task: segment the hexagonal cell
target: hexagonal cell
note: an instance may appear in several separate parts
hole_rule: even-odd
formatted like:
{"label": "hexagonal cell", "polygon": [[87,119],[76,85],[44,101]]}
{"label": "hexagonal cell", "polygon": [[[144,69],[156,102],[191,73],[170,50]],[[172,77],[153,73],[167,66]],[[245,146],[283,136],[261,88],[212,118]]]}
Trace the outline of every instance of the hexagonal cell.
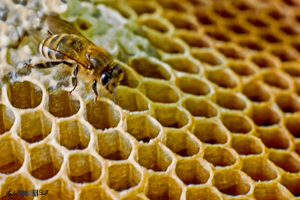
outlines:
{"label": "hexagonal cell", "polygon": [[242,158],[243,161],[242,170],[255,181],[269,181],[277,178],[279,174],[278,173],[275,166],[267,159],[263,157],[253,156],[250,156]]}
{"label": "hexagonal cell", "polygon": [[250,32],[242,26],[238,24],[229,24],[227,27],[229,30],[237,34],[247,34]]}
{"label": "hexagonal cell", "polygon": [[147,98],[140,93],[134,89],[122,86],[118,86],[116,89],[115,94],[115,103],[124,109],[129,111],[131,112],[140,111],[144,111],[149,110],[149,102]]}
{"label": "hexagonal cell", "polygon": [[176,103],[179,99],[179,95],[177,91],[174,86],[166,82],[162,82],[154,81],[147,80],[147,81],[142,82],[140,86],[139,85],[139,90],[144,94],[151,100],[155,102],[164,103]]}
{"label": "hexagonal cell", "polygon": [[211,31],[206,31],[206,34],[212,38],[213,39],[224,42],[228,42],[232,39],[231,38],[230,39],[228,35],[227,37],[227,35],[223,30],[223,32],[219,30],[209,30]]}
{"label": "hexagonal cell", "polygon": [[204,11],[200,9],[196,9],[198,10],[195,10],[195,14],[198,21],[200,23],[203,25],[211,25],[215,24],[215,22],[210,16],[210,14],[208,14]]}
{"label": "hexagonal cell", "polygon": [[235,149],[240,155],[244,155],[261,154],[263,151],[263,145],[261,141],[255,137],[248,135],[232,135],[231,147]]}
{"label": "hexagonal cell", "polygon": [[267,56],[268,55],[260,54],[256,54],[251,57],[251,61],[255,63],[255,64],[261,68],[272,68],[276,67],[276,65],[272,58]]}
{"label": "hexagonal cell", "polygon": [[228,63],[228,66],[237,74],[241,76],[250,76],[254,74],[255,74],[256,71],[255,70],[251,64],[247,62],[241,61],[232,61]]}
{"label": "hexagonal cell", "polygon": [[265,106],[253,105],[253,109],[250,117],[251,117],[254,122],[257,126],[270,126],[278,124],[280,121],[280,117],[278,113],[272,108],[268,106]]}
{"label": "hexagonal cell", "polygon": [[243,39],[239,41],[238,44],[243,47],[247,48],[251,50],[257,51],[261,51],[265,48],[261,45],[261,41],[259,41],[256,39]]}
{"label": "hexagonal cell", "polygon": [[193,23],[193,18],[192,18],[188,15],[178,15],[177,13],[171,14],[171,13],[166,15],[167,19],[174,25],[176,29],[183,29],[191,31],[197,31],[198,28],[196,23]]}
{"label": "hexagonal cell", "polygon": [[59,129],[58,135],[57,136],[57,140],[59,144],[65,147],[70,150],[80,149],[84,149],[88,146],[90,139],[90,133],[88,129],[77,120],[63,120],[65,121],[60,121],[58,125]]}
{"label": "hexagonal cell", "polygon": [[212,144],[225,144],[227,141],[227,135],[226,131],[222,125],[216,121],[212,121],[200,120],[200,119],[196,121],[195,126],[192,130],[192,133],[201,141],[205,143]]}
{"label": "hexagonal cell", "polygon": [[297,30],[293,27],[286,25],[285,26],[281,26],[279,29],[284,33],[291,36],[294,36],[299,34],[299,31]]}
{"label": "hexagonal cell", "polygon": [[282,40],[274,35],[270,33],[265,33],[259,36],[261,37],[261,38],[267,42],[272,43],[282,43]]}
{"label": "hexagonal cell", "polygon": [[220,5],[216,6],[215,7],[213,10],[216,14],[223,18],[234,18],[237,16],[234,14],[224,7],[223,7],[219,4]]}
{"label": "hexagonal cell", "polygon": [[[294,41],[291,43],[291,46],[299,52],[300,52],[300,41]],[[300,16],[299,16],[300,17]],[[300,19],[300,18],[299,19]]]}
{"label": "hexagonal cell", "polygon": [[80,105],[80,103],[78,99],[73,95],[69,95],[69,92],[64,90],[54,90],[56,91],[50,93],[46,100],[46,104],[45,106],[46,108],[53,116],[61,118],[68,117],[69,117],[75,114],[79,111]]}
{"label": "hexagonal cell", "polygon": [[50,178],[56,175],[60,169],[64,159],[62,154],[56,150],[53,146],[44,144],[36,146],[30,150],[30,161],[28,164],[28,169],[31,175],[38,179],[43,180],[49,179]]}
{"label": "hexagonal cell", "polygon": [[131,114],[133,115],[129,115],[125,121],[125,128],[124,126],[125,131],[129,133],[133,136],[139,141],[143,141],[143,142],[147,143],[152,139],[156,138],[160,132],[162,130],[161,129],[158,122],[152,117],[148,115],[141,115],[139,114],[135,115]]}
{"label": "hexagonal cell", "polygon": [[96,181],[101,175],[102,171],[102,164],[95,157],[91,155],[75,153],[75,154],[70,155],[69,158],[67,169],[68,176],[71,181],[77,183],[88,183]]}
{"label": "hexagonal cell", "polygon": [[132,148],[131,144],[128,138],[127,138],[120,132],[116,130],[112,130],[112,131],[105,132],[101,132],[97,133],[96,150],[101,156],[107,159],[114,160],[126,160],[129,156],[131,154]]}
{"label": "hexagonal cell", "polygon": [[106,193],[104,189],[100,188],[98,187],[100,186],[92,186],[88,185],[88,186],[81,189],[81,192],[79,196],[79,200],[88,200],[86,199],[93,200],[113,200],[112,197],[111,197]]}
{"label": "hexagonal cell", "polygon": [[219,146],[207,146],[205,149],[204,153],[204,157],[207,161],[211,163],[215,166],[222,167],[230,166],[234,164],[235,163],[237,159],[237,155],[234,155],[232,151],[232,150],[222,147],[218,145]]}
{"label": "hexagonal cell", "polygon": [[248,23],[249,22],[254,26],[261,28],[267,27],[270,25],[266,23],[268,22],[263,21],[261,18],[254,17],[250,17],[248,18],[247,19]]}
{"label": "hexagonal cell", "polygon": [[28,81],[21,82],[17,81],[8,85],[7,92],[8,98],[10,102],[14,107],[22,109],[34,108],[38,106],[41,103],[42,99],[43,93],[40,87]]}
{"label": "hexagonal cell", "polygon": [[162,65],[155,61],[145,57],[137,57],[139,58],[134,58],[129,60],[128,63],[128,65],[134,69],[140,74],[145,77],[160,79],[169,80],[171,76],[170,74]]}
{"label": "hexagonal cell", "polygon": [[233,133],[246,133],[250,132],[253,128],[251,123],[249,119],[243,115],[235,113],[230,113],[226,114],[224,113],[221,118],[222,122],[229,131]]}
{"label": "hexagonal cell", "polygon": [[175,35],[180,38],[185,42],[191,47],[199,48],[203,48],[210,47],[210,42],[208,37],[204,35],[199,35],[199,33],[185,32],[181,32],[183,33],[179,33]]}
{"label": "hexagonal cell", "polygon": [[241,98],[240,94],[236,93],[234,93],[226,91],[218,91],[217,94],[217,99],[216,103],[220,106],[224,108],[226,108],[232,110],[244,110],[246,107],[246,101]]}
{"label": "hexagonal cell", "polygon": [[52,125],[52,124],[51,120],[46,117],[42,111],[36,111],[34,112],[25,112],[25,113],[21,115],[21,124],[19,127],[18,131],[18,135],[24,140],[30,143],[38,142],[42,140],[46,137],[51,133]]}
{"label": "hexagonal cell", "polygon": [[282,46],[279,48],[271,50],[271,53],[275,56],[279,58],[282,62],[290,62],[298,60],[299,55],[298,54],[294,49],[289,47],[284,47]]}
{"label": "hexagonal cell", "polygon": [[243,50],[237,47],[232,45],[230,46],[222,45],[224,46],[220,46],[217,48],[219,52],[220,52],[226,57],[230,59],[244,59],[245,57]]}
{"label": "hexagonal cell", "polygon": [[129,1],[129,4],[134,10],[138,15],[154,13],[156,10],[157,9],[155,5],[154,5],[149,2],[148,2],[141,4],[141,2],[131,1]]}
{"label": "hexagonal cell", "polygon": [[136,159],[139,164],[149,170],[150,169],[158,172],[162,171],[166,171],[167,169],[171,164],[173,159],[172,158],[171,154],[164,148],[156,144],[154,145],[143,144],[139,144],[138,147],[138,152],[136,156]]}
{"label": "hexagonal cell", "polygon": [[261,128],[257,130],[257,135],[268,148],[282,149],[286,149],[289,148],[290,141],[289,140],[288,133],[286,133],[286,131],[276,128],[272,129],[263,129]]}
{"label": "hexagonal cell", "polygon": [[121,191],[129,189],[134,187],[138,185],[141,180],[141,173],[131,164],[127,163],[124,163],[120,164],[114,164],[108,167],[108,186],[113,189],[120,192]]}
{"label": "hexagonal cell", "polygon": [[243,11],[251,10],[254,8],[246,1],[234,1],[233,0],[232,5],[238,9],[238,10]]}
{"label": "hexagonal cell", "polygon": [[294,174],[284,173],[281,178],[280,183],[284,186],[295,196],[299,197],[300,195],[300,175],[298,174]]}
{"label": "hexagonal cell", "polygon": [[23,197],[17,196],[19,197],[13,196],[7,196],[5,195],[9,192],[12,194],[17,194],[18,189],[19,190],[23,191],[27,190],[32,190],[36,189],[34,186],[34,185],[29,179],[24,177],[20,174],[12,176],[8,176],[1,186],[1,194],[0,198],[4,200],[11,199],[17,199],[32,200],[35,198],[32,196]]}
{"label": "hexagonal cell", "polygon": [[[123,79],[120,83],[121,86],[126,86],[131,88],[135,88],[139,85],[141,77],[135,70],[127,65],[122,65],[123,71],[124,71],[124,75]],[[117,86],[116,91],[118,88]]]}
{"label": "hexagonal cell", "polygon": [[285,18],[285,15],[278,9],[271,9],[268,13],[269,17],[270,16],[275,20],[280,20]]}
{"label": "hexagonal cell", "polygon": [[154,111],[154,117],[161,125],[165,127],[176,128],[181,128],[188,124],[189,123],[191,119],[190,120],[189,116],[185,110],[181,109],[176,106],[165,106],[167,107],[161,106],[156,106],[155,110]]}
{"label": "hexagonal cell", "polygon": [[183,107],[185,107],[193,116],[198,117],[203,117],[207,118],[216,117],[218,114],[218,110],[217,110],[215,105],[207,100],[206,99],[190,97],[183,101]]}
{"label": "hexagonal cell", "polygon": [[211,71],[207,71],[207,78],[214,83],[221,87],[226,88],[233,88],[237,86],[237,81],[233,76],[233,75],[225,70],[215,70]]}
{"label": "hexagonal cell", "polygon": [[254,189],[253,195],[256,200],[288,200],[293,199],[293,195],[284,187],[276,182],[259,182],[261,183],[257,183]]}
{"label": "hexagonal cell", "polygon": [[121,113],[117,110],[115,106],[105,101],[100,101],[98,100],[97,102],[93,102],[87,103],[84,114],[85,118],[94,128],[98,129],[102,129],[102,130],[110,128],[115,127],[117,126],[119,122],[121,117]]}
{"label": "hexagonal cell", "polygon": [[14,123],[15,119],[14,113],[13,113],[11,109],[10,109],[6,106],[4,104],[0,104],[0,135],[4,134],[5,132],[10,131],[10,130]]}
{"label": "hexagonal cell", "polygon": [[282,0],[282,3],[283,1],[286,5],[291,6],[296,6],[294,7],[299,6],[299,2],[294,0]]}
{"label": "hexagonal cell", "polygon": [[290,76],[298,78],[299,76],[300,78],[300,70],[297,64],[287,64],[289,65],[285,65],[283,69],[284,71],[285,72],[289,74]]}
{"label": "hexagonal cell", "polygon": [[167,1],[158,1],[158,2],[162,7],[166,9],[173,10],[180,12],[185,12],[187,10],[184,6],[183,2],[181,2],[179,3],[178,1],[174,0],[169,0]]}
{"label": "hexagonal cell", "polygon": [[269,154],[268,158],[275,164],[279,167],[288,172],[293,173],[298,173],[300,170],[300,162],[298,158],[290,152],[286,151],[274,150]]}
{"label": "hexagonal cell", "polygon": [[214,178],[213,182],[216,188],[221,192],[225,194],[233,196],[244,195],[248,193],[250,191],[251,187],[251,183],[248,177],[243,173],[237,170],[231,169],[225,169],[219,171],[214,174]]}
{"label": "hexagonal cell", "polygon": [[199,144],[184,131],[180,130],[176,130],[172,129],[173,130],[167,130],[164,137],[162,142],[171,150],[178,155],[185,157],[196,155],[200,150],[200,148]]}
{"label": "hexagonal cell", "polygon": [[189,94],[198,95],[208,95],[206,94],[210,93],[210,89],[209,85],[205,82],[195,77],[187,76],[183,76],[179,78],[178,79],[178,83],[177,83],[180,89],[184,92]]}
{"label": "hexagonal cell", "polygon": [[291,86],[289,86],[289,82],[287,81],[285,77],[283,77],[281,73],[271,72],[264,74],[263,77],[263,81],[270,86],[275,87],[281,89],[287,89]]}
{"label": "hexagonal cell", "polygon": [[67,183],[62,179],[58,179],[49,183],[49,182],[44,183],[40,188],[40,190],[47,191],[48,191],[48,195],[41,195],[39,198],[42,200],[65,199],[63,200],[74,200],[75,197],[74,190],[69,183]]}
{"label": "hexagonal cell", "polygon": [[210,176],[210,174],[206,166],[201,165],[199,161],[197,160],[186,159],[182,159],[177,162],[175,172],[176,170],[176,174],[186,185],[193,184],[203,184],[207,182]]}
{"label": "hexagonal cell", "polygon": [[6,174],[10,174],[18,170],[22,167],[24,160],[24,150],[21,144],[10,138],[6,137],[0,139],[0,157],[1,161],[0,166],[0,173]]}
{"label": "hexagonal cell", "polygon": [[206,200],[220,200],[222,199],[221,194],[219,194],[218,190],[214,187],[201,187],[201,188],[194,186],[196,187],[191,187],[187,188],[186,196],[186,200],[193,200],[197,199]]}
{"label": "hexagonal cell", "polygon": [[196,49],[198,50],[192,50],[192,56],[196,58],[198,60],[204,63],[212,66],[221,65],[223,61],[215,53],[211,51],[205,50],[200,50]]}
{"label": "hexagonal cell", "polygon": [[185,57],[181,57],[177,56],[178,57],[171,57],[165,60],[164,61],[169,64],[172,68],[178,71],[194,74],[198,74],[200,71],[199,66],[194,62],[184,56]]}
{"label": "hexagonal cell", "polygon": [[300,136],[300,121],[299,116],[290,116],[285,119],[285,125],[288,130],[294,137],[299,138]]}
{"label": "hexagonal cell", "polygon": [[174,179],[163,174],[156,174],[154,175],[153,175],[149,178],[147,187],[146,192],[147,197],[151,200],[164,199],[166,199],[179,200],[181,195],[182,189],[181,187]]}
{"label": "hexagonal cell", "polygon": [[164,23],[162,20],[154,18],[144,18],[146,19],[142,19],[137,22],[141,25],[144,25],[148,27],[161,33],[165,33],[169,31],[169,27],[165,24]]}
{"label": "hexagonal cell", "polygon": [[271,97],[271,95],[268,90],[268,89],[264,87],[261,83],[255,82],[250,82],[243,86],[243,94],[244,94],[251,100],[255,102],[262,102],[269,101]]}
{"label": "hexagonal cell", "polygon": [[296,112],[300,110],[300,102],[299,97],[298,99],[295,95],[288,93],[290,94],[283,94],[279,95],[276,97],[276,101],[279,106],[283,112],[290,113]]}

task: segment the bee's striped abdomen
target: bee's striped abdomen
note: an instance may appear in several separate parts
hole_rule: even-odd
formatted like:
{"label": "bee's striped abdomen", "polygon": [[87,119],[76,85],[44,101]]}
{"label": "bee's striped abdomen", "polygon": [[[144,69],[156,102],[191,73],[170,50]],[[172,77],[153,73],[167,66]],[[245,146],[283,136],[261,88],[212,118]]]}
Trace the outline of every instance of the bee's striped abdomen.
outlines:
{"label": "bee's striped abdomen", "polygon": [[57,49],[59,44],[64,38],[67,35],[65,34],[60,34],[58,35],[53,35],[46,38],[39,43],[38,48],[39,53],[46,58],[53,60],[66,60],[69,58],[62,53],[54,49]]}

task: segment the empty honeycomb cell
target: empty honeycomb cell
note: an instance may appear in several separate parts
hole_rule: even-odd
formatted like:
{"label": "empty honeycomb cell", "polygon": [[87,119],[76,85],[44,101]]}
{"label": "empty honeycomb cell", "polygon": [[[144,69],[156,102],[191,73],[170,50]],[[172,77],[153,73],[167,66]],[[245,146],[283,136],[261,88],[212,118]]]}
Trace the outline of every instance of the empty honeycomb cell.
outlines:
{"label": "empty honeycomb cell", "polygon": [[276,56],[283,62],[289,62],[298,60],[299,55],[298,54],[294,49],[287,47],[286,48],[281,46],[280,48],[275,49],[271,51],[272,54]]}
{"label": "empty honeycomb cell", "polygon": [[129,115],[125,122],[126,122],[125,127],[124,129],[138,140],[138,141],[142,141],[147,143],[152,139],[156,138],[160,132],[162,130],[161,129],[158,122],[152,117],[148,115],[144,115],[136,114],[137,115],[132,114],[130,115]]}
{"label": "empty honeycomb cell", "polygon": [[276,102],[283,112],[290,113],[298,112],[300,109],[300,102],[299,98],[296,97],[296,95],[290,94],[281,94],[276,97]]}
{"label": "empty honeycomb cell", "polygon": [[214,66],[221,65],[223,62],[220,57],[213,52],[214,51],[202,50],[193,50],[192,52],[192,56],[196,58],[198,60],[202,62],[211,66]]}
{"label": "empty honeycomb cell", "polygon": [[37,112],[25,112],[25,113],[21,115],[21,125],[20,125],[18,130],[18,134],[21,138],[30,143],[38,142],[42,140],[49,135],[52,129],[52,123],[50,119],[45,116],[43,112],[39,111],[35,111]]}
{"label": "empty honeycomb cell", "polygon": [[42,100],[43,93],[40,87],[28,81],[20,82],[17,81],[8,85],[7,92],[8,98],[10,102],[14,107],[22,109],[34,108],[38,106],[41,102]]}
{"label": "empty honeycomb cell", "polygon": [[43,144],[41,145],[36,146],[30,150],[30,161],[28,165],[28,169],[31,175],[36,178],[41,180],[45,180],[50,178],[56,175],[60,169],[63,162],[63,155],[52,146]]}
{"label": "empty honeycomb cell", "polygon": [[164,22],[162,20],[154,18],[146,18],[142,20],[141,19],[138,23],[141,25],[144,25],[148,27],[161,33],[165,33],[169,31],[169,29],[168,25],[164,24]]}
{"label": "empty honeycomb cell", "polygon": [[250,50],[261,51],[265,48],[262,46],[260,41],[253,39],[243,39],[239,41],[238,44],[243,47],[250,49]]}
{"label": "empty honeycomb cell", "polygon": [[246,1],[232,1],[232,5],[238,9],[238,10],[243,11],[251,10],[254,8]]}
{"label": "empty honeycomb cell", "polygon": [[101,175],[102,171],[102,166],[100,162],[93,156],[92,155],[75,153],[69,156],[68,164],[67,168],[68,176],[70,180],[76,183],[88,183],[96,181]]}
{"label": "empty honeycomb cell", "polygon": [[256,71],[252,65],[250,65],[252,64],[247,62],[241,61],[230,61],[232,62],[228,62],[228,66],[237,74],[241,76],[250,76],[256,73]]}
{"label": "empty honeycomb cell", "polygon": [[282,40],[274,35],[270,33],[263,33],[265,34],[261,34],[260,37],[267,42],[272,43],[282,43]]}
{"label": "empty honeycomb cell", "polygon": [[220,6],[215,6],[215,8],[213,10],[216,14],[223,18],[230,18],[228,19],[232,18],[231,19],[236,17],[236,15],[235,14],[231,12],[227,9],[219,5]]}
{"label": "empty honeycomb cell", "polygon": [[283,70],[285,70],[283,71],[287,73],[291,76],[296,78],[299,77],[300,77],[300,68],[299,70],[298,65],[294,64],[296,65],[292,64],[287,64],[289,65],[284,66]]}
{"label": "empty honeycomb cell", "polygon": [[178,1],[174,0],[164,0],[162,1],[158,1],[158,2],[163,8],[175,11],[182,12],[183,12],[187,11],[187,7],[186,9],[184,2],[180,2],[180,4]]}
{"label": "empty honeycomb cell", "polygon": [[198,8],[195,12],[196,17],[198,21],[199,22],[203,25],[214,25],[216,22],[212,19],[210,15],[208,14],[203,10],[199,9]]}
{"label": "empty honeycomb cell", "polygon": [[189,59],[185,57],[181,57],[177,56],[179,57],[171,57],[165,60],[165,62],[171,66],[174,69],[178,71],[194,74],[198,74],[200,71],[199,67],[196,63]]}
{"label": "empty honeycomb cell", "polygon": [[88,186],[86,187],[81,189],[81,192],[79,196],[79,200],[88,200],[86,199],[93,200],[112,200],[112,198],[106,193],[104,189],[100,188],[98,187],[100,186],[94,186],[90,187]]}
{"label": "empty honeycomb cell", "polygon": [[291,44],[291,46],[299,52],[300,52],[300,41],[293,41]]}
{"label": "empty honeycomb cell", "polygon": [[270,86],[281,89],[287,89],[289,88],[289,84],[288,80],[284,77],[283,77],[281,73],[272,72],[268,72],[263,75],[263,81]]}
{"label": "empty honeycomb cell", "polygon": [[278,150],[277,151],[273,150],[269,155],[268,158],[275,164],[279,167],[288,172],[293,173],[298,173],[300,170],[300,162],[298,157],[290,152],[286,151],[282,151]]}
{"label": "empty honeycomb cell", "polygon": [[275,166],[267,159],[263,157],[253,156],[250,156],[242,158],[243,161],[242,170],[255,181],[269,181],[277,178],[278,177],[278,173]]}
{"label": "empty honeycomb cell", "polygon": [[6,137],[0,139],[0,157],[1,161],[0,166],[0,173],[5,174],[10,174],[18,170],[22,167],[24,160],[24,150],[21,144],[10,138]]}
{"label": "empty honeycomb cell", "polygon": [[214,174],[213,183],[216,188],[221,192],[225,194],[233,196],[244,195],[248,193],[250,191],[251,187],[251,182],[247,176],[241,172],[236,170],[230,169],[224,169],[226,170],[221,170],[217,172]]}
{"label": "empty honeycomb cell", "polygon": [[6,195],[9,191],[12,195],[14,193],[16,194],[18,190],[22,190],[23,191],[28,190],[26,191],[36,189],[33,184],[29,179],[25,177],[20,174],[16,175],[7,177],[5,181],[1,184],[1,200],[16,199],[32,200],[35,198],[32,196],[22,197],[10,196],[6,196]]}
{"label": "empty honeycomb cell", "polygon": [[91,102],[87,103],[85,110],[85,119],[92,125],[97,129],[102,129],[102,130],[110,128],[115,127],[117,126],[120,120],[121,116],[120,112],[116,108],[115,106],[105,101],[99,101],[99,100],[96,102]]}
{"label": "empty honeycomb cell", "polygon": [[288,200],[293,198],[293,195],[284,187],[280,184],[273,182],[259,182],[254,189],[253,195],[256,200]]}
{"label": "empty honeycomb cell", "polygon": [[299,174],[294,174],[284,173],[281,178],[280,183],[288,189],[294,196],[299,197],[300,195],[300,178]]}
{"label": "empty honeycomb cell", "polygon": [[179,200],[182,192],[182,188],[181,187],[174,179],[163,174],[157,174],[153,175],[149,178],[147,187],[146,192],[147,197],[151,200],[155,200],[159,199],[166,200]]}
{"label": "empty honeycomb cell", "polygon": [[156,171],[166,171],[167,169],[171,164],[173,159],[172,158],[171,154],[164,148],[156,144],[152,145],[146,144],[142,144],[140,143],[138,147],[136,158],[137,162],[142,166],[148,169],[149,170],[150,169]]}
{"label": "empty honeycomb cell", "polygon": [[134,1],[130,1],[132,2],[129,2],[129,4],[134,10],[138,15],[146,14],[150,14],[155,12],[157,9],[156,4],[150,3],[152,2],[142,3]]}
{"label": "empty honeycomb cell", "polygon": [[75,197],[74,190],[69,183],[67,183],[62,179],[58,179],[49,183],[49,182],[44,183],[39,190],[43,190],[44,192],[48,191],[48,195],[41,195],[39,198],[42,200],[65,199],[63,200],[74,200]]}
{"label": "empty honeycomb cell", "polygon": [[114,160],[126,160],[129,156],[131,154],[132,148],[130,141],[123,134],[116,130],[111,130],[113,131],[105,132],[101,132],[97,133],[96,142],[96,151],[103,157],[107,159]]}
{"label": "empty honeycomb cell", "polygon": [[57,90],[55,91],[50,93],[46,101],[46,108],[53,116],[61,118],[68,117],[69,117],[77,113],[78,112],[80,107],[80,103],[78,99],[73,95],[69,95],[69,92],[64,90]]}
{"label": "empty honeycomb cell", "polygon": [[253,109],[251,116],[252,119],[257,126],[270,126],[278,124],[280,121],[280,117],[277,111],[276,111],[272,108],[268,106],[263,106],[255,105],[254,104]]}
{"label": "empty honeycomb cell", "polygon": [[300,123],[299,116],[289,116],[291,117],[287,117],[285,121],[285,125],[289,132],[295,137],[299,138],[300,136]]}
{"label": "empty honeycomb cell", "polygon": [[70,150],[80,149],[84,149],[88,146],[90,139],[90,133],[88,129],[77,120],[65,120],[60,122],[59,121],[58,128],[59,126],[59,131],[57,136],[57,140],[59,144],[65,147]]}
{"label": "empty honeycomb cell", "polygon": [[229,91],[218,91],[217,94],[217,99],[216,103],[222,107],[225,108],[232,110],[244,110],[246,107],[246,103],[245,101],[240,94],[228,92]]}
{"label": "empty honeycomb cell", "polygon": [[142,94],[131,88],[126,87],[122,86],[118,86],[115,92],[115,103],[124,109],[129,111],[131,112],[140,111],[144,111],[149,110],[149,102]]}
{"label": "empty honeycomb cell", "polygon": [[192,132],[199,140],[205,143],[212,144],[224,144],[228,141],[227,136],[228,138],[225,128],[216,121],[204,121],[199,119],[197,120],[196,121],[194,128],[193,126]]}
{"label": "empty honeycomb cell", "polygon": [[166,131],[166,133],[164,137],[163,142],[168,148],[178,155],[182,156],[183,157],[187,157],[195,155],[200,151],[200,147],[198,143],[190,136],[184,131],[180,130],[171,130],[173,129]]}
{"label": "empty honeycomb cell", "polygon": [[231,46],[227,46],[223,45],[225,46],[221,46],[217,48],[222,54],[228,58],[237,59],[243,59],[245,58],[244,51],[243,53],[242,49],[238,48],[237,47],[232,45]]}
{"label": "empty honeycomb cell", "polygon": [[179,99],[180,98],[179,94],[177,90],[174,86],[169,84],[166,82],[161,82],[149,80],[142,82],[139,87],[140,91],[145,94],[148,98],[154,102],[163,103],[176,103]]}
{"label": "empty honeycomb cell", "polygon": [[[122,66],[124,72],[124,76],[122,82],[121,80],[120,85],[126,86],[131,88],[135,88],[139,85],[141,76],[132,68],[126,65]],[[118,88],[117,86],[116,91]]]}
{"label": "empty honeycomb cell", "polygon": [[210,45],[211,42],[208,37],[204,35],[200,35],[199,33],[187,32],[181,32],[183,33],[179,33],[175,35],[180,38],[185,42],[191,47],[198,48],[205,48],[210,47],[211,43]]}
{"label": "empty honeycomb cell", "polygon": [[138,185],[141,180],[141,173],[131,164],[127,163],[124,163],[120,164],[116,164],[109,166],[108,171],[108,183],[109,187],[119,192],[125,190],[132,188]]}
{"label": "empty honeycomb cell", "polygon": [[207,100],[200,98],[188,97],[188,98],[184,100],[183,105],[193,116],[198,117],[203,117],[208,118],[215,117],[218,115],[218,111],[215,105]]}
{"label": "empty honeycomb cell", "polygon": [[179,15],[174,13],[173,15],[168,15],[166,16],[170,22],[174,25],[176,29],[183,29],[191,31],[197,31],[198,28],[196,23],[193,23],[193,18],[189,18],[191,17],[187,15],[186,16],[182,15]]}
{"label": "empty honeycomb cell", "polygon": [[187,125],[190,121],[191,120],[189,115],[188,115],[187,111],[179,107],[175,106],[165,106],[167,107],[157,105],[154,111],[154,117],[162,126],[172,128],[181,128]]}
{"label": "empty honeycomb cell", "polygon": [[201,165],[199,161],[197,160],[186,159],[182,159],[178,161],[176,165],[176,174],[186,185],[193,184],[203,184],[207,182],[210,177],[210,175],[209,171],[206,166]]}
{"label": "empty honeycomb cell", "polygon": [[229,42],[231,39],[226,32],[223,31],[223,32],[219,30],[207,30],[206,33],[207,35],[216,40],[224,42]]}
{"label": "empty honeycomb cell", "polygon": [[206,200],[220,200],[222,199],[221,196],[216,188],[212,187],[203,187],[199,188],[195,186],[193,187],[189,187],[186,192],[186,200],[193,200],[197,199]]}
{"label": "empty honeycomb cell", "polygon": [[268,15],[274,19],[275,20],[280,20],[285,18],[286,17],[283,12],[282,12],[278,9],[271,9],[268,11]]}
{"label": "empty honeycomb cell", "polygon": [[295,27],[287,26],[281,26],[279,29],[284,33],[288,35],[294,36],[299,34],[299,31],[294,28]]}
{"label": "empty honeycomb cell", "polygon": [[207,78],[214,83],[219,86],[223,88],[234,88],[236,87],[238,83],[236,79],[233,75],[233,74],[229,72],[226,70],[215,70],[211,71],[207,71]]}
{"label": "empty honeycomb cell", "polygon": [[204,157],[207,161],[211,163],[216,167],[224,167],[233,165],[237,160],[237,155],[233,154],[233,151],[230,149],[219,146],[207,146],[205,149],[204,153]]}
{"label": "empty honeycomb cell", "polygon": [[128,64],[140,74],[145,77],[160,79],[169,80],[171,77],[170,73],[160,64],[154,61],[149,60],[149,58],[143,57],[137,57],[139,58],[134,58],[130,60]]}
{"label": "empty honeycomb cell", "polygon": [[254,26],[258,27],[259,28],[264,28],[269,26],[269,24],[261,19],[257,17],[248,17],[247,20],[249,22]]}
{"label": "empty honeycomb cell", "polygon": [[250,32],[242,26],[237,24],[231,24],[227,26],[228,29],[233,32],[237,34],[247,34]]}
{"label": "empty honeycomb cell", "polygon": [[205,82],[195,77],[187,76],[181,76],[178,80],[178,85],[181,90],[186,93],[196,95],[205,95],[209,94],[211,90],[209,85]]}
{"label": "empty honeycomb cell", "polygon": [[282,0],[282,3],[283,1],[286,5],[291,6],[299,6],[299,2],[295,0]]}
{"label": "empty honeycomb cell", "polygon": [[246,155],[259,154],[263,153],[263,145],[261,141],[255,137],[247,135],[233,135],[232,138],[231,143],[231,147],[235,149],[240,155]]}
{"label": "empty honeycomb cell", "polygon": [[271,95],[267,89],[261,83],[255,82],[250,82],[243,86],[243,94],[244,94],[251,100],[255,102],[262,102],[269,101],[271,97]]}
{"label": "empty honeycomb cell", "polygon": [[272,68],[276,67],[276,63],[275,63],[273,58],[265,54],[256,54],[251,57],[251,61],[255,63],[258,67],[263,68]]}
{"label": "empty honeycomb cell", "polygon": [[233,133],[246,133],[250,132],[253,128],[251,123],[249,119],[243,115],[235,113],[224,113],[221,118],[222,122],[229,131]]}
{"label": "empty honeycomb cell", "polygon": [[4,104],[0,104],[0,135],[1,135],[10,130],[14,123],[15,119],[15,118],[14,114],[11,109],[10,109],[6,106]]}

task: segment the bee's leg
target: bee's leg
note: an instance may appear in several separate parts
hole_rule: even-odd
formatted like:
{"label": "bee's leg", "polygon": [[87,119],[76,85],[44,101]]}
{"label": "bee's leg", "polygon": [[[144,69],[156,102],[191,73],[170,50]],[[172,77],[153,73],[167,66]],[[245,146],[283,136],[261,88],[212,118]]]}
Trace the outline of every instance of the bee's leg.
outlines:
{"label": "bee's leg", "polygon": [[92,88],[95,94],[95,98],[94,102],[98,101],[97,100],[98,95],[97,90],[97,82],[95,79],[93,82]]}
{"label": "bee's leg", "polygon": [[73,71],[72,80],[72,85],[75,87],[68,93],[70,94],[74,91],[77,86],[77,82],[78,68],[78,64],[76,64]]}
{"label": "bee's leg", "polygon": [[70,66],[71,64],[67,62],[63,61],[50,61],[52,62],[40,63],[33,65],[26,63],[24,64],[27,66],[33,68],[41,69],[50,68],[54,67],[60,64],[66,64]]}

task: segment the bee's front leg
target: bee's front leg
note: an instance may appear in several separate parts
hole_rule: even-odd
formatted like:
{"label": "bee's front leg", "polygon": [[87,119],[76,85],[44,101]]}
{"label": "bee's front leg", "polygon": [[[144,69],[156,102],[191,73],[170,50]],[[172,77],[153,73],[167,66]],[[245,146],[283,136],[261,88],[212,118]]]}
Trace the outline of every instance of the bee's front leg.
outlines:
{"label": "bee's front leg", "polygon": [[94,102],[98,101],[97,100],[98,95],[97,90],[97,82],[95,79],[93,82],[92,88],[95,94],[95,97]]}
{"label": "bee's front leg", "polygon": [[70,94],[74,91],[77,86],[77,79],[78,71],[79,67],[78,69],[78,64],[76,64],[74,70],[73,69],[72,80],[72,85],[75,87],[68,93]]}

